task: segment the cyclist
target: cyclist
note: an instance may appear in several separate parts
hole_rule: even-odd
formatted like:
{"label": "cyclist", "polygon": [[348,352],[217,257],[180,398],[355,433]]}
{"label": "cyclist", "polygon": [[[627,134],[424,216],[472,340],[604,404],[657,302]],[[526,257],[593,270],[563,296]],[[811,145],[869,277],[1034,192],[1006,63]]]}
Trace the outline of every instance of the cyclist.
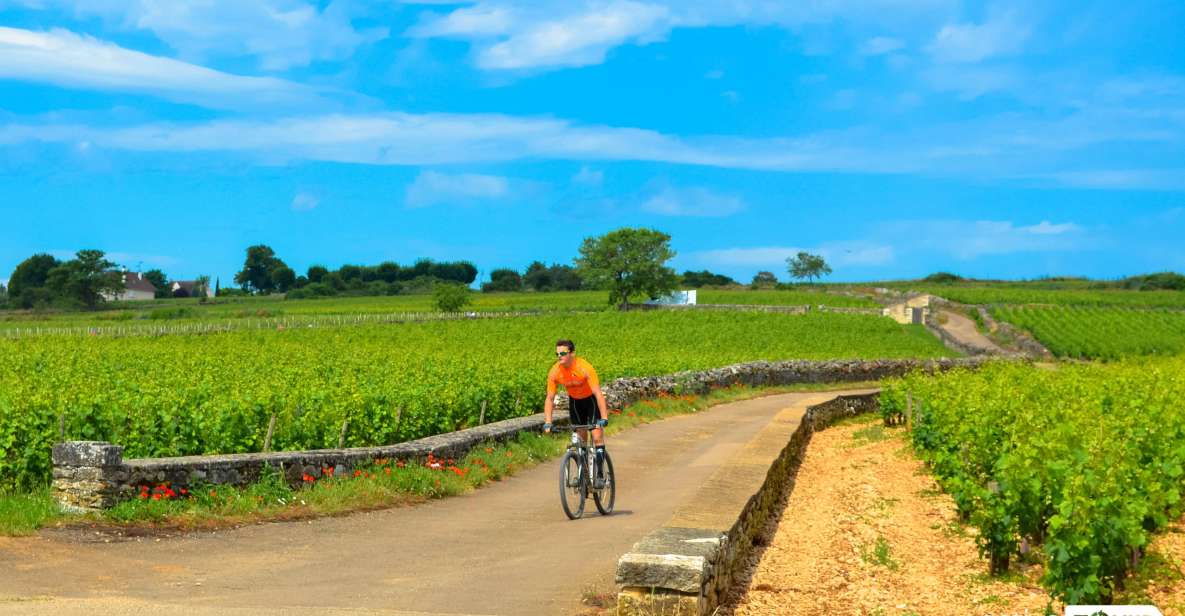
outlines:
{"label": "cyclist", "polygon": [[[575,345],[570,339],[557,340],[555,347],[557,361],[548,374],[547,393],[544,406],[544,432],[551,432],[554,400],[558,385],[563,385],[569,397],[569,414],[572,425],[595,425],[594,432],[596,475],[593,486],[599,489],[604,487],[603,466],[605,452],[603,428],[608,424],[608,407],[600,387],[596,371],[588,361],[575,356]],[[585,430],[579,431],[581,439],[585,438]]]}

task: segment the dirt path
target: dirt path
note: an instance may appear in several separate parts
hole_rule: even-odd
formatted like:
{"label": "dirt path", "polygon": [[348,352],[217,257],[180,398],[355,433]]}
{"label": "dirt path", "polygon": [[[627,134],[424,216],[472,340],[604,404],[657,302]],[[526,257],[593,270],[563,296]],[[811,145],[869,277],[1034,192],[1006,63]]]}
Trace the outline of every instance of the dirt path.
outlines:
{"label": "dirt path", "polygon": [[668,519],[676,507],[780,410],[822,402],[839,392],[787,394],[722,405],[697,414],[672,418],[617,435],[609,443],[621,482],[614,516],[590,516],[572,523],[560,511],[555,462],[550,462],[471,494],[418,506],[313,521],[271,524],[170,539],[94,543],[84,534],[55,532],[32,538],[0,540],[0,614],[137,613],[184,610],[188,613],[331,613],[555,615],[577,611],[585,589],[611,590],[616,559],[642,536]]}
{"label": "dirt path", "polygon": [[885,429],[876,421],[828,428],[813,435],[791,493],[768,547],[750,564],[749,579],[721,610],[721,616],[811,616],[822,614],[921,616],[1012,614],[1041,615],[1049,595],[1037,584],[1040,569],[1016,564],[1009,582],[987,577],[987,562],[979,557],[973,536],[959,523],[952,499],[941,491],[920,462],[909,453],[901,428]]}
{"label": "dirt path", "polygon": [[1005,353],[1006,351],[984,335],[977,329],[974,321],[962,314],[955,312],[944,310],[940,312],[939,322],[941,328],[950,334],[958,341],[967,346],[984,349],[991,353]]}

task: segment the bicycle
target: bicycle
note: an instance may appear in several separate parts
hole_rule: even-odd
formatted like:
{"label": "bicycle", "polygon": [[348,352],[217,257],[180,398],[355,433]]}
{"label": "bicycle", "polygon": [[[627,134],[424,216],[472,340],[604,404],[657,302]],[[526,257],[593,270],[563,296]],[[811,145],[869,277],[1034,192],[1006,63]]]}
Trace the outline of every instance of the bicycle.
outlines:
{"label": "bicycle", "polygon": [[[560,478],[560,493],[563,510],[570,520],[582,517],[587,499],[591,495],[598,511],[603,515],[609,515],[614,508],[616,482],[612,463],[608,452],[604,452],[603,465],[603,485],[597,488],[594,481],[596,462],[595,447],[591,433],[595,425],[569,425],[572,431],[570,444],[561,461]],[[578,430],[585,429],[585,438],[581,439]]]}

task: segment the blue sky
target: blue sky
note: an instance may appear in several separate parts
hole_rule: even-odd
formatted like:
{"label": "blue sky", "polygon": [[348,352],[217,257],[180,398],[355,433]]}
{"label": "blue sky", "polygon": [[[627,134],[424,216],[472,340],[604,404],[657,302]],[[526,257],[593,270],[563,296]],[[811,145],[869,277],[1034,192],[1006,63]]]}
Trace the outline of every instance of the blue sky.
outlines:
{"label": "blue sky", "polygon": [[129,269],[159,267],[174,278],[208,275],[229,282],[251,244],[266,243],[300,273],[310,265],[468,259],[482,270],[572,260],[582,239],[622,226],[649,226],[672,234],[676,269],[711,269],[746,281],[759,269],[787,278],[784,258],[802,249],[825,255],[837,280],[903,279],[942,270],[978,277],[1117,276],[1185,267],[1185,6],[1179,2],[959,2],[943,0],[893,0],[793,2],[668,0],[415,2],[307,1],[0,0],[0,280],[35,251],[66,257],[81,248],[100,248]]}

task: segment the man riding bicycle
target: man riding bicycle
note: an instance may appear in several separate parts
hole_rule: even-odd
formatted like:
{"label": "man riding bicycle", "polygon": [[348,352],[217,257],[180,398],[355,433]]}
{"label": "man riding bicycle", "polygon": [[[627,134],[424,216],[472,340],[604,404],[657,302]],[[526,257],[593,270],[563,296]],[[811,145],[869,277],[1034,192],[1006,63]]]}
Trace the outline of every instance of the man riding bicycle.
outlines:
{"label": "man riding bicycle", "polygon": [[[569,397],[569,417],[573,425],[595,425],[593,436],[595,448],[596,475],[593,486],[599,489],[604,486],[603,467],[605,452],[603,428],[608,424],[608,407],[600,387],[597,373],[590,363],[574,355],[575,347],[571,340],[561,339],[556,344],[557,361],[548,374],[547,393],[544,406],[544,432],[551,432],[554,400],[558,385],[563,385]],[[586,437],[586,429],[579,429],[578,433],[582,439]]]}

